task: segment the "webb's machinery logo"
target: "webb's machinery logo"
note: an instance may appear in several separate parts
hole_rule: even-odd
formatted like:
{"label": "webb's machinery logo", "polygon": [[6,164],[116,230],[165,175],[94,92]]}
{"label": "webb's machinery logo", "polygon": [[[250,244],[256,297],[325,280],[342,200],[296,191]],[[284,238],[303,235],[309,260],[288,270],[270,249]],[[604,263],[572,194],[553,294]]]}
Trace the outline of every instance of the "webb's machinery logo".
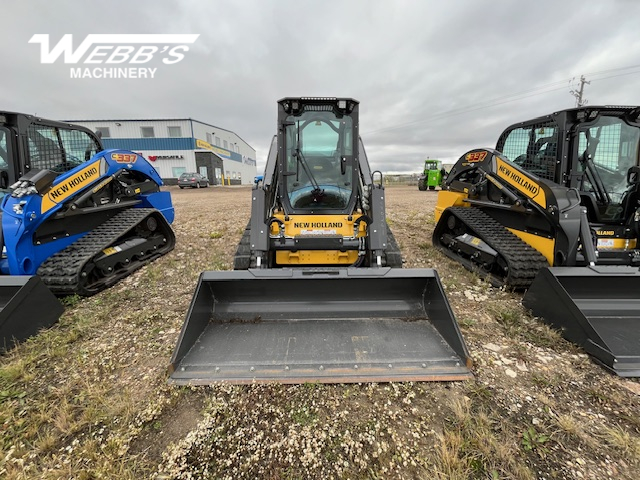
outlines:
{"label": "webb's machinery logo", "polygon": [[89,34],[74,50],[72,34],[65,34],[52,48],[48,34],[34,34],[28,43],[40,43],[40,59],[42,64],[52,64],[62,57],[64,63],[74,65],[83,64],[83,67],[70,67],[70,78],[155,78],[158,68],[150,65],[171,65],[182,61],[189,50],[189,44],[193,44],[200,34]]}

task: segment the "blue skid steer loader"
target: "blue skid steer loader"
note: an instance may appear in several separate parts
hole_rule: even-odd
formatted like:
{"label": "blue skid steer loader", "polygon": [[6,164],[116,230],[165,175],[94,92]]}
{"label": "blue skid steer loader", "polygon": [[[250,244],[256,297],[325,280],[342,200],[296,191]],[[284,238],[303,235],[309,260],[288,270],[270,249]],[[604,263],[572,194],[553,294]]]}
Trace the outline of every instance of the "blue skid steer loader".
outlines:
{"label": "blue skid steer loader", "polygon": [[63,310],[55,295],[93,295],[110,286],[139,268],[173,249],[176,238],[170,226],[174,216],[170,193],[159,190],[163,182],[154,168],[140,155],[125,150],[104,150],[100,137],[84,127],[46,120],[19,113],[0,112],[0,194],[2,198],[2,214],[0,234],[0,309],[0,350],[5,350],[57,321]]}

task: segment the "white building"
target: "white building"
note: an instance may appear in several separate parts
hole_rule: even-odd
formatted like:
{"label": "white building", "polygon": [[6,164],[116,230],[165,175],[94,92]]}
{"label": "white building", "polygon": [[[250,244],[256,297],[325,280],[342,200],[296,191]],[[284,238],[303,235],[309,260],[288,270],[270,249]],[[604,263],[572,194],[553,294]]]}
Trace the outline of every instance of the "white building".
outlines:
{"label": "white building", "polygon": [[116,148],[133,151],[142,155],[149,160],[166,184],[175,184],[182,173],[189,172],[198,172],[207,177],[212,185],[221,184],[251,184],[256,176],[256,151],[237,134],[229,130],[192,119],[130,119],[126,120],[69,120],[65,122],[81,125],[100,133],[106,149]]}

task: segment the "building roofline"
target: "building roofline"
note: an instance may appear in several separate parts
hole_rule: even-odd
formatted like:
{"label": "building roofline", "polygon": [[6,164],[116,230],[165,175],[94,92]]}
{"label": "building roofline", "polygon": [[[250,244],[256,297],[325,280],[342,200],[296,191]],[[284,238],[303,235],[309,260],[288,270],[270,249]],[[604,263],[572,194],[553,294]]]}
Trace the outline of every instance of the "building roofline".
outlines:
{"label": "building roofline", "polygon": [[61,121],[66,123],[83,122],[138,122],[161,121],[186,121],[195,122],[227,132],[232,133],[242,140],[248,146],[255,151],[255,148],[253,147],[239,135],[234,131],[198,120],[188,117],[190,118],[157,118],[135,119],[87,119],[65,120]]}

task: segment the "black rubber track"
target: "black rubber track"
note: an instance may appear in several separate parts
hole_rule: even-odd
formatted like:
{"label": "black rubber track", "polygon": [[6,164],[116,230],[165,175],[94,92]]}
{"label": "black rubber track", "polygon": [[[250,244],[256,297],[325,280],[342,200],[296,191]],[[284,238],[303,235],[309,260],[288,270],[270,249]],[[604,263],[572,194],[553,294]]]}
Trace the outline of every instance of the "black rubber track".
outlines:
{"label": "black rubber track", "polygon": [[[541,268],[550,266],[542,254],[512,233],[501,224],[479,209],[474,207],[450,207],[445,210],[435,228],[433,238],[433,245],[448,256],[489,281],[493,286],[500,287],[505,286],[516,289],[524,289],[530,286],[537,273]],[[457,253],[442,242],[442,234],[449,233],[455,236],[456,232],[452,232],[446,224],[450,216],[456,217],[458,225],[464,224],[465,232],[481,239],[498,252],[507,266],[506,275],[497,275],[493,272],[488,272],[470,259]]]}
{"label": "black rubber track", "polygon": [[[173,249],[176,241],[173,232],[164,218],[158,210],[150,208],[129,208],[119,213],[61,251],[47,259],[39,268],[37,273],[50,290],[59,295],[77,294],[87,296],[92,295],[110,286],[139,268]],[[159,223],[166,228],[166,241],[162,247],[157,250],[148,253],[112,275],[87,284],[88,275],[82,275],[90,265],[91,259],[108,247],[112,245],[151,215],[155,216]]]}

